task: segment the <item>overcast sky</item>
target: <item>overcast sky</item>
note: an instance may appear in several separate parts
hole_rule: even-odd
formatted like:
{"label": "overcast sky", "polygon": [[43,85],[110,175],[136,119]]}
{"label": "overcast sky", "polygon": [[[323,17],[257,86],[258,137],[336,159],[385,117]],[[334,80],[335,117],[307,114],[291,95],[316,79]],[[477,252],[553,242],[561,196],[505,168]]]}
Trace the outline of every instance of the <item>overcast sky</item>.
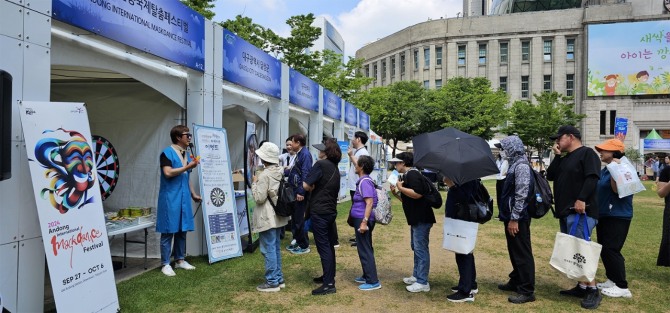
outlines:
{"label": "overcast sky", "polygon": [[218,22],[233,18],[238,14],[249,17],[256,23],[271,29],[282,36],[287,36],[290,32],[290,27],[285,23],[288,18],[295,15],[313,13],[317,16],[325,16],[335,26],[342,36],[345,42],[345,54],[352,57],[358,49],[366,44],[389,35],[414,24],[432,19],[456,17],[457,13],[462,11],[462,0],[216,0],[214,21]]}

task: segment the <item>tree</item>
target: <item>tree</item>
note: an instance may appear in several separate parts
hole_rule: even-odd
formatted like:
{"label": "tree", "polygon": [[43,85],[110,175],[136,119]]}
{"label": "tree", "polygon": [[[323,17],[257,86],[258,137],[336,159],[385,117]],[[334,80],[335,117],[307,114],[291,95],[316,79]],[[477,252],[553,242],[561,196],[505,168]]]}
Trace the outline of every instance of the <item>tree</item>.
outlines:
{"label": "tree", "polygon": [[281,61],[285,63],[290,67],[300,72],[304,75],[310,77],[314,77],[321,62],[320,53],[315,51],[311,52],[306,51],[313,46],[313,42],[318,39],[321,33],[321,28],[311,26],[315,18],[314,14],[310,13],[306,15],[298,15],[290,17],[286,22],[291,28],[291,36],[279,39],[279,50],[281,54]]}
{"label": "tree", "polygon": [[436,130],[446,127],[453,127],[465,132],[489,140],[495,133],[495,128],[506,121],[507,113],[505,106],[508,101],[508,97],[503,91],[492,91],[489,80],[481,77],[473,78],[456,77],[448,80],[442,88],[429,92],[429,100],[426,108],[428,115],[424,122],[423,132]]}
{"label": "tree", "polygon": [[237,15],[234,20],[226,20],[219,25],[234,33],[251,44],[268,53],[273,53],[276,57],[279,52],[279,36],[274,33],[273,31],[253,22],[252,18]]}
{"label": "tree", "polygon": [[586,115],[574,113],[574,104],[571,97],[565,97],[556,92],[546,92],[539,95],[535,94],[536,104],[526,100],[522,101],[516,101],[512,106],[510,110],[509,126],[503,128],[501,132],[509,134],[517,134],[527,147],[531,147],[528,154],[530,158],[533,153],[533,149],[538,152],[539,156],[554,144],[548,137],[554,134],[561,125],[577,125]]}
{"label": "tree", "polygon": [[421,112],[426,100],[426,91],[421,84],[415,81],[401,81],[388,86],[376,87],[363,92],[357,97],[356,105],[370,115],[371,126],[377,134],[385,138],[388,145],[393,146],[393,156],[395,156],[398,141],[409,141],[411,138],[419,133],[421,122]]}
{"label": "tree", "polygon": [[349,58],[346,64],[342,64],[342,55],[336,53],[330,50],[324,50],[322,53],[322,64],[317,68],[316,75],[312,78],[320,85],[347,101],[356,101],[356,95],[360,93],[363,86],[370,84],[374,79],[371,77],[366,77],[356,70],[362,66],[364,59]]}
{"label": "tree", "polygon": [[215,0],[181,0],[181,2],[201,14],[206,18],[211,20],[215,15],[215,13],[209,9],[214,8],[214,4]]}

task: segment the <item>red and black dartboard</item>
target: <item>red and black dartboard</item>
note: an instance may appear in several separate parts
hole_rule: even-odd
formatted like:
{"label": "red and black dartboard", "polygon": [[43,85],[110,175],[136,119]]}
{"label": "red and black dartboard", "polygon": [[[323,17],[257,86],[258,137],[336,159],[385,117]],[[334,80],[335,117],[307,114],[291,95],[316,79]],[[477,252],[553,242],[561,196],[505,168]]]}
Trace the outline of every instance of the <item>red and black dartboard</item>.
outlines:
{"label": "red and black dartboard", "polygon": [[93,142],[93,148],[95,155],[95,161],[97,168],[97,176],[100,187],[101,195],[103,201],[111,195],[118,181],[120,170],[118,155],[116,150],[108,140],[100,136],[94,135],[92,136]]}

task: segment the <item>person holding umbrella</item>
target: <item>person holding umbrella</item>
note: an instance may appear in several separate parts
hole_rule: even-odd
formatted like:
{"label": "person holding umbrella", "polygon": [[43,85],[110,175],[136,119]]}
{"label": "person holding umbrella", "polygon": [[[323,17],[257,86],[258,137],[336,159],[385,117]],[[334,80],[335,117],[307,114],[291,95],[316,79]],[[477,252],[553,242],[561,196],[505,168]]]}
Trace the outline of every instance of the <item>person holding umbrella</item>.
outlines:
{"label": "person holding umbrella", "polygon": [[411,231],[411,247],[414,253],[414,264],[412,276],[403,278],[403,282],[408,285],[406,288],[409,292],[426,292],[430,291],[430,286],[428,280],[430,265],[429,238],[431,228],[436,221],[433,211],[430,205],[423,199],[423,195],[429,192],[426,180],[419,171],[414,168],[413,155],[411,152],[402,152],[389,161],[399,173],[404,174],[404,179],[398,181],[395,186],[390,186],[393,195],[402,202],[403,210]]}

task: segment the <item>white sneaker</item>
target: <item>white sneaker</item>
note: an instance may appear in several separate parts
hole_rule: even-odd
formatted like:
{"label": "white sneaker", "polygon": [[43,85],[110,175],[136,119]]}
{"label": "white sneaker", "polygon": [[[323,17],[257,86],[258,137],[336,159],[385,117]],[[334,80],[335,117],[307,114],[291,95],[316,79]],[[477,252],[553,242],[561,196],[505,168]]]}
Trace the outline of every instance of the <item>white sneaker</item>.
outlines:
{"label": "white sneaker", "polygon": [[597,285],[596,285],[598,289],[603,289],[610,288],[616,285],[615,284],[613,281],[612,281],[608,279],[608,280],[602,283],[597,283]]}
{"label": "white sneaker", "polygon": [[418,292],[429,292],[430,290],[430,286],[428,283],[424,285],[417,282],[416,282],[411,285],[407,286],[406,287],[407,291],[415,293]]}
{"label": "white sneaker", "polygon": [[169,265],[164,265],[161,271],[162,271],[163,274],[170,277],[176,275],[171,266],[168,264]]}
{"label": "white sneaker", "polygon": [[183,260],[181,262],[177,261],[176,263],[175,261],[175,268],[179,269],[192,270],[196,269],[197,268],[193,266],[188,263],[187,261]]}
{"label": "white sneaker", "polygon": [[403,278],[403,282],[408,285],[411,285],[417,282],[417,279],[413,276],[409,276],[411,277],[407,277]]}
{"label": "white sneaker", "polygon": [[614,286],[607,288],[601,289],[601,293],[606,296],[616,298],[620,297],[627,298],[632,298],[632,294],[628,288],[624,289],[617,287],[619,286],[614,285]]}

